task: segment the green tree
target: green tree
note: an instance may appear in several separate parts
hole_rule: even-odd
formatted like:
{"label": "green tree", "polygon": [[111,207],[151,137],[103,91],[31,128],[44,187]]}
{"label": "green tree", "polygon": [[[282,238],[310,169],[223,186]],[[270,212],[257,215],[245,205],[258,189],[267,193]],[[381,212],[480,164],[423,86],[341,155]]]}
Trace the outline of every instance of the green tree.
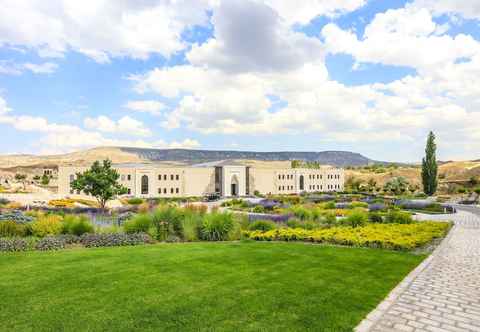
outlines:
{"label": "green tree", "polygon": [[16,174],[15,175],[15,180],[17,180],[17,181],[22,183],[24,191],[25,189],[26,191],[26,181],[27,177],[26,174],[22,174],[18,173]]}
{"label": "green tree", "polygon": [[50,181],[50,177],[48,175],[44,174],[41,179],[41,184],[45,186],[47,186],[48,185]]}
{"label": "green tree", "polygon": [[384,191],[393,193],[394,194],[401,194],[406,192],[409,188],[409,183],[406,178],[399,176],[401,177],[394,177],[385,183],[384,187]]}
{"label": "green tree", "polygon": [[436,159],[436,151],[435,136],[433,132],[430,132],[427,140],[425,152],[425,156],[422,161],[422,171],[421,173],[424,193],[431,197],[436,191],[437,189],[438,180],[437,179],[438,167]]}
{"label": "green tree", "polygon": [[118,183],[118,180],[120,176],[116,170],[112,168],[111,160],[104,160],[102,164],[98,161],[95,161],[91,168],[84,172],[76,174],[76,179],[71,184],[72,189],[79,191],[82,191],[87,194],[91,195],[96,198],[99,203],[101,208],[104,209],[108,201],[113,199],[120,195],[127,193],[127,188]]}

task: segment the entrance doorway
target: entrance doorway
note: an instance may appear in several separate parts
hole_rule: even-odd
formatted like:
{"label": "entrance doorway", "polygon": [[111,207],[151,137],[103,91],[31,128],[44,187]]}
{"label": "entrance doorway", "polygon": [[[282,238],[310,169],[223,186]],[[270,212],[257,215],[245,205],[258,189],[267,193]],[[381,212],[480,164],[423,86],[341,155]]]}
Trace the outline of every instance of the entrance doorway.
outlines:
{"label": "entrance doorway", "polygon": [[233,196],[238,196],[239,194],[239,183],[238,179],[236,175],[235,174],[232,178],[231,182],[230,195]]}

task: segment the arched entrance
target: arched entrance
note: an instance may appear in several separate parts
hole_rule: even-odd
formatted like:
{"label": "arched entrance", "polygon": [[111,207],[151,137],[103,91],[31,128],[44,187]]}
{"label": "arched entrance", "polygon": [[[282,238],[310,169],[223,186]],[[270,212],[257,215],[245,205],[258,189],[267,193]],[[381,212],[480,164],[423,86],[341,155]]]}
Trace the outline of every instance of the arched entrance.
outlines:
{"label": "arched entrance", "polygon": [[302,174],[299,179],[299,188],[300,190],[304,190],[304,177]]}
{"label": "arched entrance", "polygon": [[141,178],[141,194],[144,195],[148,194],[149,190],[149,180],[147,175],[143,175]]}
{"label": "arched entrance", "polygon": [[238,177],[235,175],[233,175],[231,181],[231,196],[238,196],[239,192],[239,184]]}

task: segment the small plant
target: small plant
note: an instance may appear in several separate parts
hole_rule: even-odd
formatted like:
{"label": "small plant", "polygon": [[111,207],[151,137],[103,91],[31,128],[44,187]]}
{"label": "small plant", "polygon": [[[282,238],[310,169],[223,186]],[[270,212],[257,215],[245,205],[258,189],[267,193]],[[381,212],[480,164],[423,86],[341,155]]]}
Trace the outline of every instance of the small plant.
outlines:
{"label": "small plant", "polygon": [[89,219],[85,216],[66,215],[63,219],[63,228],[62,233],[80,236],[86,233],[93,233],[94,231],[93,225],[90,223]]}
{"label": "small plant", "polygon": [[229,232],[233,230],[234,226],[234,222],[233,215],[228,213],[212,213],[205,216],[202,223],[200,234],[203,240],[212,241],[221,241],[228,240],[229,236]]}
{"label": "small plant", "polygon": [[27,242],[23,239],[17,238],[4,239],[0,238],[0,252],[10,252],[23,251],[27,250],[28,246]]}
{"label": "small plant", "polygon": [[180,222],[182,223],[183,237],[184,241],[189,241],[187,242],[196,241],[199,239],[199,235],[200,229],[202,222],[202,215],[193,213],[191,214],[187,214],[183,220]]}
{"label": "small plant", "polygon": [[152,222],[152,218],[150,215],[146,214],[138,214],[130,220],[129,219],[126,223],[125,221],[124,227],[125,233],[129,234],[136,233],[147,233],[152,226],[153,226]]}
{"label": "small plant", "polygon": [[10,221],[0,221],[0,237],[13,237],[18,236],[22,237],[26,235],[28,231],[27,232],[27,227],[26,225],[17,223],[9,220]]}
{"label": "small plant", "polygon": [[148,234],[143,233],[127,234],[117,233],[112,234],[84,234],[81,238],[81,244],[88,248],[93,247],[101,247],[122,246],[126,246],[144,244],[152,243],[153,242],[151,238]]}
{"label": "small plant", "polygon": [[370,223],[383,223],[383,218],[381,214],[377,212],[370,212],[368,215],[368,219]]}
{"label": "small plant", "polygon": [[407,212],[396,210],[390,210],[387,214],[385,218],[385,222],[388,223],[409,224],[411,224],[413,221],[411,214]]}
{"label": "small plant", "polygon": [[248,226],[249,230],[256,230],[267,231],[275,229],[276,227],[275,223],[271,221],[263,220],[254,221],[254,222]]}
{"label": "small plant", "polygon": [[134,197],[135,198],[131,198],[127,200],[127,203],[130,205],[139,205],[145,202],[144,201],[142,198]]}
{"label": "small plant", "polygon": [[62,218],[56,215],[47,215],[39,218],[31,224],[33,235],[40,237],[44,237],[50,235],[57,235],[61,233],[63,229]]}
{"label": "small plant", "polygon": [[343,221],[342,219],[342,224],[350,226],[355,228],[356,227],[362,226],[368,222],[368,213],[363,210],[359,209],[355,209],[351,211],[351,212]]}
{"label": "small plant", "polygon": [[48,236],[38,241],[35,246],[35,249],[41,251],[57,250],[66,248],[65,247],[65,241],[60,237],[54,237]]}
{"label": "small plant", "polygon": [[256,205],[252,210],[252,212],[257,213],[263,213],[265,212],[265,208],[264,207],[260,205]]}

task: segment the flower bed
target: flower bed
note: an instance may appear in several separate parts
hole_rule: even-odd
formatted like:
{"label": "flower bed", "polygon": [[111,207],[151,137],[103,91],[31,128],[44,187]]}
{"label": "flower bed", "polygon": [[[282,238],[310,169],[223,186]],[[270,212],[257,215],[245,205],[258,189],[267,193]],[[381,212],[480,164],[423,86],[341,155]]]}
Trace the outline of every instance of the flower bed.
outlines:
{"label": "flower bed", "polygon": [[326,229],[308,230],[296,228],[283,228],[267,231],[247,231],[243,232],[244,236],[251,239],[259,241],[300,241],[320,243],[327,243],[351,246],[370,247],[398,250],[411,250],[425,245],[429,243],[434,239],[444,237],[451,224],[439,222],[422,222],[424,223],[402,224],[371,224],[361,227],[335,227]]}

